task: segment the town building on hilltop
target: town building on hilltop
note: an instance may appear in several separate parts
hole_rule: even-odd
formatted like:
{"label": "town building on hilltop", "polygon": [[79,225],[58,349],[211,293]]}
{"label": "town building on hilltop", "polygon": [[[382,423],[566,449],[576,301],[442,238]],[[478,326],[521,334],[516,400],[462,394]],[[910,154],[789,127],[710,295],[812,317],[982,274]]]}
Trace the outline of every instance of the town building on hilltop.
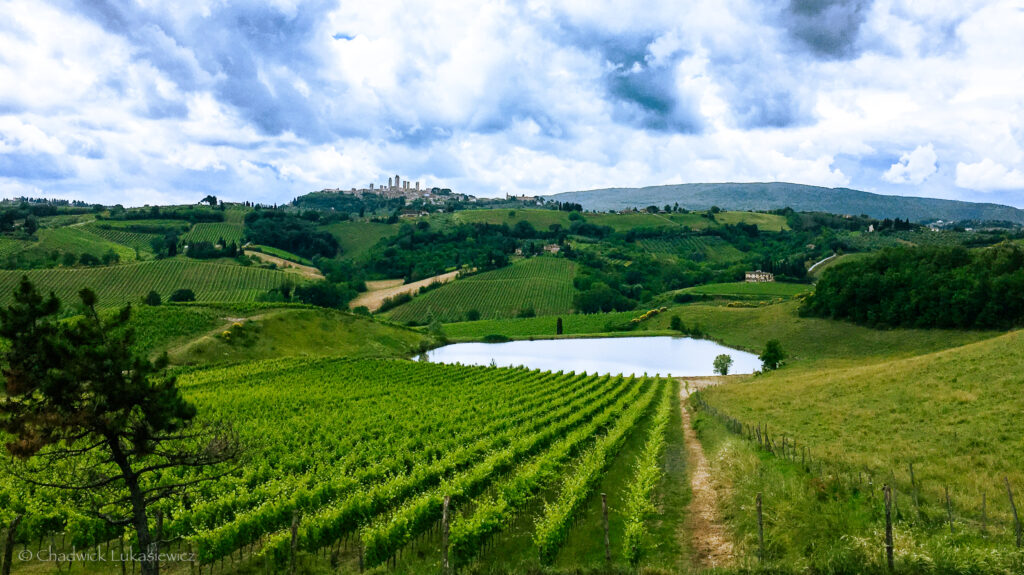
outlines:
{"label": "town building on hilltop", "polygon": [[390,199],[397,198],[405,198],[407,202],[422,200],[429,204],[443,205],[447,200],[466,201],[476,201],[475,197],[470,195],[452,193],[448,190],[442,190],[438,188],[429,188],[425,185],[421,186],[421,182],[417,181],[402,180],[399,174],[388,178],[387,184],[382,184],[369,183],[368,188],[344,190],[337,188],[320,190],[320,193],[334,193],[349,194],[362,198],[368,193]]}
{"label": "town building on hilltop", "polygon": [[745,275],[745,281],[748,283],[759,283],[774,282],[774,274],[759,270],[754,271],[748,271]]}

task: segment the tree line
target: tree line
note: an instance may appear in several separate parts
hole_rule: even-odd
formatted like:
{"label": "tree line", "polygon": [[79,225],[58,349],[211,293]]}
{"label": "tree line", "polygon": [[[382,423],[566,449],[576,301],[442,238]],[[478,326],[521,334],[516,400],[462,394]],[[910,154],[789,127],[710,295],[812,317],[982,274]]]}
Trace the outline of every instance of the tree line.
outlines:
{"label": "tree line", "polygon": [[817,285],[814,293],[805,300],[800,309],[802,315],[849,320],[859,324],[876,327],[953,328],[983,329],[988,328],[1008,328],[1024,324],[1024,251],[1013,243],[1003,243],[986,249],[970,250],[963,247],[910,247],[890,248],[856,261],[841,264],[827,270]]}

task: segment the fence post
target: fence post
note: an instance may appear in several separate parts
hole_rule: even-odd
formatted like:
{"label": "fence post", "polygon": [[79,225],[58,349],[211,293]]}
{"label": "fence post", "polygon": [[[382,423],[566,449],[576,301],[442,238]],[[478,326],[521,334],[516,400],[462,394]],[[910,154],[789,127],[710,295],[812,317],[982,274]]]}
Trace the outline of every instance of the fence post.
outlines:
{"label": "fence post", "polygon": [[910,461],[909,466],[910,477],[911,481],[913,498],[916,511],[920,514],[919,502],[918,489],[914,474],[913,465]]}
{"label": "fence post", "polygon": [[948,485],[944,486],[945,492],[945,496],[948,518],[950,529],[951,535],[955,534],[954,533],[954,528],[953,517],[950,498],[949,493]]}
{"label": "fence post", "polygon": [[763,564],[765,557],[763,525],[762,504],[762,495],[759,491],[756,498],[756,503],[758,527],[759,551],[759,559]]}
{"label": "fence post", "polygon": [[[448,552],[449,534],[449,517],[450,495],[445,495],[443,500],[441,534],[442,545],[442,571],[443,575],[448,575],[450,569]],[[559,317],[559,327],[561,324],[561,320]]]}
{"label": "fence post", "polygon": [[298,530],[301,519],[301,512],[297,510],[293,512],[293,520],[291,526],[290,556],[289,567],[289,575],[294,575],[295,571],[296,557],[296,551],[298,539]]}
{"label": "fence post", "polygon": [[987,533],[987,525],[986,502],[986,493],[982,492],[982,497],[981,516],[982,524],[981,528],[983,535]]}
{"label": "fence post", "polygon": [[607,498],[605,493],[601,493],[602,509],[602,516],[604,536],[605,555],[606,563],[611,561],[610,547],[608,513]]}
{"label": "fence post", "polygon": [[894,571],[894,552],[893,539],[892,518],[891,514],[892,508],[892,503],[891,488],[887,483],[883,488],[885,507],[885,517],[886,525],[885,540],[887,561],[888,567],[890,572]]}
{"label": "fence post", "polygon": [[1021,548],[1022,538],[1022,531],[1017,509],[1014,502],[1012,490],[1009,482],[1008,477],[1004,476],[1004,480],[1006,485],[1009,499],[1014,519],[1015,526],[1016,542],[1017,548]]}

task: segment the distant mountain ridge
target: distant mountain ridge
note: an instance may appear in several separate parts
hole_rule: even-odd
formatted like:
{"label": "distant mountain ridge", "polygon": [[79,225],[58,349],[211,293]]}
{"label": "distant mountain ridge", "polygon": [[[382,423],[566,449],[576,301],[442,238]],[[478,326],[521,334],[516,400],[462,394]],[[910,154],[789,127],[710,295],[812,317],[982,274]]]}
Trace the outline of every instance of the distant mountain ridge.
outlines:
{"label": "distant mountain ridge", "polygon": [[929,198],[884,195],[843,188],[829,188],[781,182],[767,183],[702,183],[652,186],[637,188],[611,188],[559,193],[546,197],[557,201],[579,203],[586,209],[602,211],[678,204],[686,209],[703,210],[716,206],[728,210],[743,210],[762,211],[790,207],[798,211],[813,211],[857,215],[864,214],[876,218],[899,218],[919,222],[927,220],[998,220],[1024,224],[1024,210],[1004,205]]}

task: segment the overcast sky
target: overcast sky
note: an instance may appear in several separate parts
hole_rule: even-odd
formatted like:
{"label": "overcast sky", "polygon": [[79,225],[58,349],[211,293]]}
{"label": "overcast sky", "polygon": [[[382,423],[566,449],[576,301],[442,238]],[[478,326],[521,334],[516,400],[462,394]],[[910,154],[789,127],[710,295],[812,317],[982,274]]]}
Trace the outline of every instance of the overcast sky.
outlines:
{"label": "overcast sky", "polygon": [[312,190],[385,182],[390,174],[484,196],[692,182],[779,181],[1024,206],[1024,1],[651,0],[624,2],[573,0],[559,2],[278,0],[265,3],[224,0],[176,2],[0,0],[0,196],[66,197],[130,205],[194,201],[211,192],[225,199],[282,202]]}

